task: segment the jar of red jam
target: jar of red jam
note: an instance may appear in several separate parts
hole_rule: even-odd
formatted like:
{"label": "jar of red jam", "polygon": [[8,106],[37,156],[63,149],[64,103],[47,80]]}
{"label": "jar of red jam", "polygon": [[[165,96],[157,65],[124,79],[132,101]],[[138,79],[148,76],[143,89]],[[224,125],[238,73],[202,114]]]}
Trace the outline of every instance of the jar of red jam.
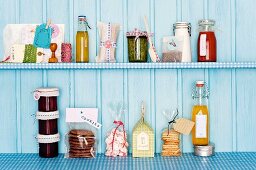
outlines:
{"label": "jar of red jam", "polygon": [[59,92],[58,88],[37,88],[34,93],[34,98],[39,101],[38,102],[38,111],[36,115],[36,117],[38,120],[38,128],[39,132],[38,136],[39,148],[39,156],[49,158],[58,156],[58,143],[59,139],[58,128],[58,123],[59,114],[57,104],[57,97],[59,96]]}
{"label": "jar of red jam", "polygon": [[217,58],[217,44],[215,35],[214,30],[215,21],[214,20],[210,20],[204,19],[205,20],[200,20],[198,24],[199,24],[199,28],[198,47],[198,62],[216,62]]}

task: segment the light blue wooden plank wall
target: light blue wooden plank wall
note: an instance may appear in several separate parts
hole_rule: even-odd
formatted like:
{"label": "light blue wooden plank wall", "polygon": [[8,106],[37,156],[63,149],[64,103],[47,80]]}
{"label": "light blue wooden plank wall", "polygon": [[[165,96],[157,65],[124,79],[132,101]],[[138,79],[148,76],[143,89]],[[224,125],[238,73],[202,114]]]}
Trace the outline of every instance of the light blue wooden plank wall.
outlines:
{"label": "light blue wooden plank wall", "polygon": [[[103,128],[98,132],[98,152],[105,152],[105,135],[111,126],[112,121],[108,108],[110,102],[122,101],[126,106],[125,124],[129,134],[129,139],[131,143],[131,132],[140,115],[140,104],[143,99],[146,103],[146,119],[155,130],[156,138],[156,152],[161,152],[161,133],[167,125],[167,121],[161,112],[178,107],[183,117],[190,118],[193,102],[191,98],[191,89],[195,80],[204,79],[207,83],[211,92],[209,106],[211,117],[211,139],[216,145],[216,151],[256,151],[256,146],[254,140],[255,133],[256,108],[254,103],[256,94],[255,88],[256,82],[255,69],[249,69],[244,70],[226,69],[219,70],[213,69],[191,69],[183,70],[179,69],[149,70],[94,70],[22,71],[1,71],[0,82],[1,86],[0,95],[0,131],[1,139],[0,152],[5,153],[32,153],[37,152],[37,146],[35,138],[37,131],[37,123],[32,115],[37,109],[37,103],[33,100],[31,92],[37,87],[46,86],[58,86],[62,92],[59,98],[59,108],[61,115],[59,122],[59,128],[62,138],[60,145],[60,151],[65,152],[64,135],[67,129],[64,120],[66,107],[98,107],[100,112],[99,121],[103,124]],[[188,21],[192,23],[192,47],[193,61],[196,61],[197,23],[199,19],[208,17],[216,20],[218,30],[216,34],[218,42],[218,61],[254,61],[256,32],[253,28],[255,24],[249,18],[256,18],[254,10],[255,2],[251,0],[240,1],[224,0],[200,0],[196,1],[184,0],[122,0],[65,0],[61,1],[53,0],[13,0],[5,1],[1,0],[0,11],[0,31],[9,23],[39,23],[44,22],[51,17],[55,23],[64,23],[66,33],[65,40],[73,43],[75,39],[75,32],[77,28],[77,15],[87,15],[89,23],[92,28],[90,32],[90,61],[94,63],[98,48],[97,21],[114,22],[123,25],[118,38],[117,58],[118,62],[127,62],[127,45],[125,33],[135,28],[144,29],[142,18],[145,14],[149,17],[150,27],[155,34],[154,39],[158,52],[161,53],[161,41],[163,36],[172,35],[172,24],[176,21]],[[184,152],[192,152],[191,136],[182,136],[182,148]],[[0,46],[2,46],[2,34],[0,34]],[[1,55],[4,49],[0,48]]]}

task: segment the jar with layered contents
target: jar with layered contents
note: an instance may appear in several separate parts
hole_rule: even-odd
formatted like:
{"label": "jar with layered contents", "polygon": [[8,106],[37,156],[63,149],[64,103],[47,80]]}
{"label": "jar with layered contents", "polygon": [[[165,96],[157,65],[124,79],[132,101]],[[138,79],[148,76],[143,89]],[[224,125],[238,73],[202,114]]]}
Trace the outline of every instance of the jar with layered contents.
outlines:
{"label": "jar with layered contents", "polygon": [[39,156],[49,158],[58,156],[58,144],[59,138],[58,129],[58,125],[57,121],[59,117],[59,114],[57,104],[57,96],[59,96],[59,92],[58,88],[39,88],[35,90],[34,95],[35,100],[38,100],[38,110],[36,113],[36,117],[38,120],[38,130],[39,132],[37,136],[38,141],[39,145]]}
{"label": "jar with layered contents", "polygon": [[216,62],[217,58],[217,44],[215,35],[214,30],[215,21],[214,20],[210,20],[204,19],[205,20],[201,20],[198,22],[199,28],[198,47],[198,62]]}

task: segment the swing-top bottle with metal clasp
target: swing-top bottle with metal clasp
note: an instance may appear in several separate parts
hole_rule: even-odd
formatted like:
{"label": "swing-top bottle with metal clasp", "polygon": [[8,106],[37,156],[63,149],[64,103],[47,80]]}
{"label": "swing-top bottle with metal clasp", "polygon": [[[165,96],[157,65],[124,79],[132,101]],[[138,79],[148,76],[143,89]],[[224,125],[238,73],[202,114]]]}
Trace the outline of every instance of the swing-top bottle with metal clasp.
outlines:
{"label": "swing-top bottle with metal clasp", "polygon": [[89,62],[89,35],[87,29],[88,28],[90,28],[87,21],[86,16],[78,16],[78,30],[76,36],[76,62],[79,63],[84,63]]}
{"label": "swing-top bottle with metal clasp", "polygon": [[196,122],[195,123],[195,125],[192,131],[192,141],[193,145],[208,145],[209,143],[209,115],[207,103],[207,99],[209,98],[209,91],[204,81],[196,81],[196,83],[195,88],[194,88],[192,93],[192,97],[195,101],[195,105],[193,106],[192,113],[192,121]]}

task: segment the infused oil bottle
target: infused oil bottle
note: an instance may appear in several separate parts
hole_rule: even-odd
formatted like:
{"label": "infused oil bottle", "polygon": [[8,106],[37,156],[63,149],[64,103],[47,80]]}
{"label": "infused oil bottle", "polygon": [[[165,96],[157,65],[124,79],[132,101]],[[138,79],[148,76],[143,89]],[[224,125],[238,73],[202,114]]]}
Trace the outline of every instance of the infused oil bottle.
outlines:
{"label": "infused oil bottle", "polygon": [[79,63],[84,63],[89,62],[89,37],[87,29],[87,27],[90,28],[86,19],[86,16],[79,16],[78,19],[78,30],[76,36],[76,62]]}
{"label": "infused oil bottle", "polygon": [[192,96],[195,101],[195,105],[193,106],[192,113],[192,121],[196,122],[195,123],[195,125],[192,131],[192,141],[193,145],[208,145],[209,143],[209,114],[207,105],[206,105],[209,94],[209,93],[206,87],[205,86],[205,82],[203,81],[197,81],[196,84],[196,86]]}

